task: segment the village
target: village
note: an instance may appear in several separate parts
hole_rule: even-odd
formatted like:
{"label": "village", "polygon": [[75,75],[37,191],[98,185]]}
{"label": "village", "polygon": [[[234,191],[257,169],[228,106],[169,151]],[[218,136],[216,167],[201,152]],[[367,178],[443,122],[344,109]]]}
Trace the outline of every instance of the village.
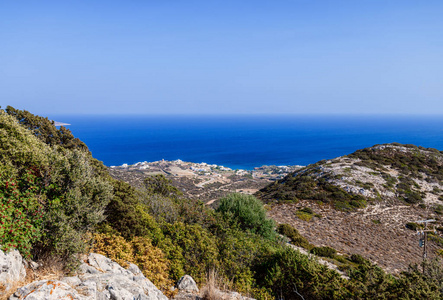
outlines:
{"label": "village", "polygon": [[200,163],[187,162],[180,160],[169,161],[165,160],[151,162],[139,162],[131,165],[127,164],[109,167],[109,171],[113,177],[124,180],[135,186],[142,187],[144,177],[162,174],[171,180],[175,186],[179,188],[184,195],[199,199],[209,205],[214,203],[219,198],[233,192],[249,194],[253,194],[273,181],[283,178],[288,174],[302,168],[302,166],[266,166],[256,167],[252,170],[234,169],[220,165],[210,164],[204,162]]}

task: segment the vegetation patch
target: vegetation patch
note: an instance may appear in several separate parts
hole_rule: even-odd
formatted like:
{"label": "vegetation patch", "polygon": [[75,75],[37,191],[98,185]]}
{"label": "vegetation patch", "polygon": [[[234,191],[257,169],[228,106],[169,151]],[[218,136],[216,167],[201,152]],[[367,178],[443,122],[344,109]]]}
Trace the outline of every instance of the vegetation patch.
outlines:
{"label": "vegetation patch", "polygon": [[313,248],[314,246],[308,242],[308,240],[299,233],[297,229],[288,224],[280,224],[277,228],[277,232],[289,238],[292,244],[306,249],[309,250]]}
{"label": "vegetation patch", "polygon": [[366,204],[366,200],[364,196],[351,194],[339,187],[329,182],[326,178],[316,177],[314,174],[315,169],[309,168],[302,172],[297,172],[289,175],[283,179],[278,181],[259,191],[256,195],[266,202],[291,202],[291,199],[295,199],[294,203],[299,199],[320,201],[324,203],[332,203],[337,209],[350,210],[354,210],[355,208],[364,207]]}
{"label": "vegetation patch", "polygon": [[333,258],[334,258],[337,252],[336,250],[330,247],[325,246],[323,247],[315,247],[310,250],[310,252],[318,256]]}

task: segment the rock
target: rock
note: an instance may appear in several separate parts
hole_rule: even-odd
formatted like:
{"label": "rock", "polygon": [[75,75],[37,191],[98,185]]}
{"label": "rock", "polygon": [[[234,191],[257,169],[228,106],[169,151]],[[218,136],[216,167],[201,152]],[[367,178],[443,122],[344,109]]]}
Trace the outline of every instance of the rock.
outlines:
{"label": "rock", "polygon": [[35,270],[39,268],[40,266],[41,265],[36,262],[32,261],[30,261],[29,265],[31,269]]}
{"label": "rock", "polygon": [[198,293],[199,291],[199,290],[196,283],[192,277],[188,275],[183,275],[185,276],[181,277],[177,284],[177,288],[181,291],[194,292]]}
{"label": "rock", "polygon": [[3,285],[5,287],[5,291],[9,290],[13,284],[24,280],[26,275],[26,271],[24,267],[22,257],[18,251],[16,250],[5,253],[0,250],[0,285]]}
{"label": "rock", "polygon": [[75,286],[81,284],[81,280],[76,276],[71,276],[73,277],[65,277],[61,279],[63,280],[60,280],[70,285],[71,286]]}
{"label": "rock", "polygon": [[133,272],[131,272],[125,269],[115,262],[114,262],[110,259],[104,256],[99,254],[91,253],[88,257],[88,261],[90,265],[99,271],[105,272],[107,273],[122,274],[129,275]]}
{"label": "rock", "polygon": [[102,255],[91,253],[87,258],[87,263],[83,263],[79,268],[77,276],[69,277],[65,277],[59,281],[46,280],[34,282],[18,289],[16,293],[8,299],[10,300],[50,300],[55,299],[96,300],[169,300],[161,291],[156,288],[152,282],[143,275],[138,267],[132,264],[126,269]]}
{"label": "rock", "polygon": [[24,299],[29,300],[69,300],[79,300],[86,299],[78,294],[78,292],[66,283],[59,281],[44,280],[40,281],[37,281],[20,288],[8,300],[20,300]]}
{"label": "rock", "polygon": [[142,273],[138,266],[132,263],[130,263],[128,269],[130,271],[135,275],[139,275],[142,274]]}

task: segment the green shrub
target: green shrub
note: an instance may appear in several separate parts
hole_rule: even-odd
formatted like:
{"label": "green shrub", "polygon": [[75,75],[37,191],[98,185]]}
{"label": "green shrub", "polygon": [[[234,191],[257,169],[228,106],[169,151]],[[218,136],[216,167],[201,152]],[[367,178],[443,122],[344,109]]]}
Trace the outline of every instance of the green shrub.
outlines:
{"label": "green shrub", "polygon": [[144,186],[146,190],[146,192],[150,195],[155,195],[153,194],[161,195],[165,197],[177,197],[183,194],[175,187],[171,184],[171,180],[167,179],[164,175],[160,174],[156,175],[154,175],[146,177],[144,181]]}
{"label": "green shrub", "polygon": [[277,228],[277,232],[290,238],[292,244],[296,245],[297,246],[302,247],[309,250],[313,248],[314,246],[308,242],[308,240],[299,233],[297,229],[288,224],[280,224]]}
{"label": "green shrub", "polygon": [[414,230],[414,231],[421,228],[421,226],[416,223],[412,222],[409,222],[405,225],[407,229]]}
{"label": "green shrub", "polygon": [[140,202],[139,196],[137,192],[133,187],[126,183],[121,181],[113,180],[113,196],[110,202],[106,207],[105,215],[107,215],[106,222],[108,224],[123,236],[124,238],[129,239],[138,236],[149,236],[155,240],[161,236],[161,230],[154,218],[145,212]]}
{"label": "green shrub", "polygon": [[219,266],[222,271],[220,272],[224,277],[232,282],[232,288],[246,294],[252,291],[255,285],[254,273],[252,268],[257,262],[261,260],[267,255],[275,250],[276,245],[272,242],[258,235],[236,229],[233,229],[226,232],[217,239],[217,241],[219,252]]}
{"label": "green shrub", "polygon": [[60,146],[69,149],[79,149],[84,151],[88,150],[87,146],[77,138],[73,136],[70,130],[62,126],[58,129],[54,126],[54,122],[42,117],[34,115],[26,110],[19,110],[7,105],[5,112],[15,118],[20,124],[31,132],[44,143],[53,146]]}
{"label": "green shrub", "polygon": [[310,250],[310,252],[318,256],[334,258],[337,252],[336,250],[330,247],[325,246],[323,247],[315,247]]}
{"label": "green shrub", "polygon": [[30,258],[31,249],[33,244],[41,238],[42,231],[43,206],[39,203],[38,186],[35,182],[36,178],[30,171],[26,173],[16,180],[7,176],[5,171],[0,171],[0,244],[3,250],[7,251],[14,248],[20,251],[21,254],[27,258]]}
{"label": "green shrub", "polygon": [[296,213],[295,213],[298,218],[304,221],[310,221],[312,219],[313,215],[302,211],[296,211]]}
{"label": "green shrub", "polygon": [[367,260],[362,256],[358,254],[352,254],[349,259],[350,261],[355,263],[358,264],[366,264],[370,262]]}
{"label": "green shrub", "polygon": [[205,282],[206,270],[215,269],[218,263],[217,259],[218,255],[218,250],[215,237],[210,233],[198,224],[188,225],[177,221],[175,224],[163,224],[163,232],[166,238],[159,242],[158,247],[165,253],[167,258],[171,261],[171,269],[170,274],[173,280],[177,280],[186,273],[191,275],[198,283]]}
{"label": "green shrub", "polygon": [[231,194],[220,200],[220,204],[217,210],[228,219],[238,223],[240,227],[267,238],[275,238],[274,225],[274,221],[266,217],[266,213],[260,200],[250,195],[238,194]]}
{"label": "green shrub", "polygon": [[257,268],[256,274],[258,283],[267,288],[271,289],[274,295],[280,299],[288,299],[290,300],[301,299],[300,294],[305,299],[342,299],[346,295],[345,280],[341,278],[337,272],[331,270],[305,255],[288,247],[284,247],[273,254],[261,264]]}
{"label": "green shrub", "polygon": [[[28,130],[23,127],[12,117],[0,110],[0,162],[3,166],[3,179],[16,182],[18,186],[18,190],[3,197],[6,201],[17,200],[14,211],[5,211],[7,218],[13,218],[17,221],[15,226],[31,226],[32,234],[25,230],[26,237],[21,238],[28,248],[31,242],[33,248],[28,250],[35,256],[51,254],[56,254],[63,257],[68,264],[73,263],[76,254],[86,249],[85,241],[87,232],[104,219],[103,211],[112,196],[112,188],[105,178],[98,176],[91,160],[89,153],[75,149],[68,149],[58,146],[50,146],[42,142]],[[22,223],[17,219],[16,214],[20,215],[20,211],[23,215],[31,212],[31,224]],[[39,232],[43,234],[38,238]]]}
{"label": "green shrub", "polygon": [[312,214],[314,213],[312,209],[313,208],[306,207],[304,207],[300,209],[301,212],[305,212],[305,213],[313,215]]}

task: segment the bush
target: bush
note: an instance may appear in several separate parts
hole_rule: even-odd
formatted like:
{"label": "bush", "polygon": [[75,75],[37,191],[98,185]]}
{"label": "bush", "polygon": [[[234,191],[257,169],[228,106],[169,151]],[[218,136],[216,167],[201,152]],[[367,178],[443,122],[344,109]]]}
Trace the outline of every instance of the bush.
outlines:
{"label": "bush", "polygon": [[421,226],[416,223],[413,222],[409,222],[404,226],[408,229],[416,231],[416,230],[421,228]]}
{"label": "bush", "polygon": [[273,254],[257,268],[256,272],[259,284],[273,291],[274,296],[278,295],[279,299],[297,300],[301,299],[300,294],[305,299],[343,299],[347,291],[344,286],[345,282],[337,272],[331,270],[305,255],[288,247],[284,247]]}
{"label": "bush", "polygon": [[107,216],[106,222],[126,239],[130,239],[136,236],[149,236],[155,240],[161,237],[161,230],[155,219],[144,211],[143,207],[140,203],[138,193],[133,187],[126,183],[121,181],[113,180],[113,196],[110,202],[107,206],[105,212]]}
{"label": "bush", "polygon": [[62,159],[53,162],[54,169],[46,191],[47,201],[43,224],[45,232],[45,240],[39,245],[41,250],[52,252],[63,257],[70,264],[75,262],[75,254],[86,251],[85,242],[86,233],[93,231],[96,226],[105,219],[104,212],[105,208],[112,196],[112,186],[104,179],[95,175],[95,169],[91,164],[87,154],[78,150],[65,151]]}
{"label": "bush", "polygon": [[171,262],[170,276],[176,281],[186,273],[190,275],[199,283],[204,282],[206,270],[217,268],[218,251],[215,237],[210,233],[197,224],[190,225],[179,222],[172,224],[164,224],[162,229],[166,238],[159,242],[158,247],[165,253],[167,257]]}
{"label": "bush", "polygon": [[[18,245],[26,253],[32,253],[36,258],[50,254],[56,254],[64,258],[68,265],[75,261],[75,254],[86,250],[85,241],[87,232],[104,219],[103,211],[112,196],[112,188],[105,178],[97,176],[95,168],[88,153],[75,149],[69,150],[59,146],[52,147],[42,142],[28,130],[18,124],[16,120],[0,109],[0,162],[2,166],[2,182],[13,182],[17,184],[17,191],[3,190],[3,201],[10,202],[10,211],[4,211],[6,220],[13,221],[15,226],[24,226],[20,232],[22,236],[20,240],[25,245]],[[11,242],[19,232],[9,228],[10,233],[5,235]]]}
{"label": "bush", "polygon": [[173,197],[171,198],[177,197],[182,195],[182,193],[175,187],[171,184],[171,181],[161,174],[157,175],[155,175],[146,177],[144,181],[144,186],[146,190],[146,192],[150,195],[155,195],[153,194],[161,195],[165,197]]}
{"label": "bush", "polygon": [[300,234],[297,229],[288,224],[279,224],[277,228],[277,232],[288,237],[294,245],[302,247],[309,250],[314,247],[313,245],[309,243],[307,239]]}
{"label": "bush", "polygon": [[311,220],[313,216],[312,214],[301,211],[298,211],[295,213],[298,218],[304,221],[309,221]]}
{"label": "bush", "polygon": [[231,194],[226,197],[221,199],[219,207],[217,208],[217,212],[219,212],[227,218],[238,223],[240,227],[267,238],[275,238],[274,226],[274,222],[266,217],[266,213],[260,200],[250,195],[236,194]]}
{"label": "bush", "polygon": [[336,250],[330,247],[325,246],[323,247],[315,247],[310,250],[310,252],[318,256],[333,258],[334,258],[337,252]]}
{"label": "bush", "polygon": [[8,251],[15,248],[26,258],[30,258],[31,250],[34,243],[39,240],[42,234],[42,230],[43,206],[39,203],[38,190],[38,186],[35,182],[36,178],[31,172],[25,174],[16,180],[7,176],[5,171],[0,171],[0,244],[3,250]]}
{"label": "bush", "polygon": [[367,260],[362,256],[358,254],[352,254],[349,259],[350,261],[355,263],[358,264],[366,264],[370,262]]}
{"label": "bush", "polygon": [[302,207],[299,211],[309,214],[311,214],[311,215],[315,213],[313,212],[312,208],[306,207],[303,208]]}
{"label": "bush", "polygon": [[101,233],[94,235],[94,245],[92,250],[96,253],[102,254],[115,261],[124,267],[128,267],[130,262],[137,265],[145,276],[151,280],[154,284],[164,292],[168,292],[174,283],[170,280],[168,275],[170,262],[165,257],[162,251],[158,248],[152,245],[150,238],[136,237],[128,241],[118,234],[107,234]]}
{"label": "bush", "polygon": [[16,119],[21,125],[30,131],[44,143],[53,146],[60,146],[69,149],[78,149],[86,151],[88,150],[87,146],[77,138],[73,136],[70,130],[62,126],[58,129],[54,126],[54,122],[42,117],[34,115],[26,110],[19,110],[7,105],[5,112]]}

